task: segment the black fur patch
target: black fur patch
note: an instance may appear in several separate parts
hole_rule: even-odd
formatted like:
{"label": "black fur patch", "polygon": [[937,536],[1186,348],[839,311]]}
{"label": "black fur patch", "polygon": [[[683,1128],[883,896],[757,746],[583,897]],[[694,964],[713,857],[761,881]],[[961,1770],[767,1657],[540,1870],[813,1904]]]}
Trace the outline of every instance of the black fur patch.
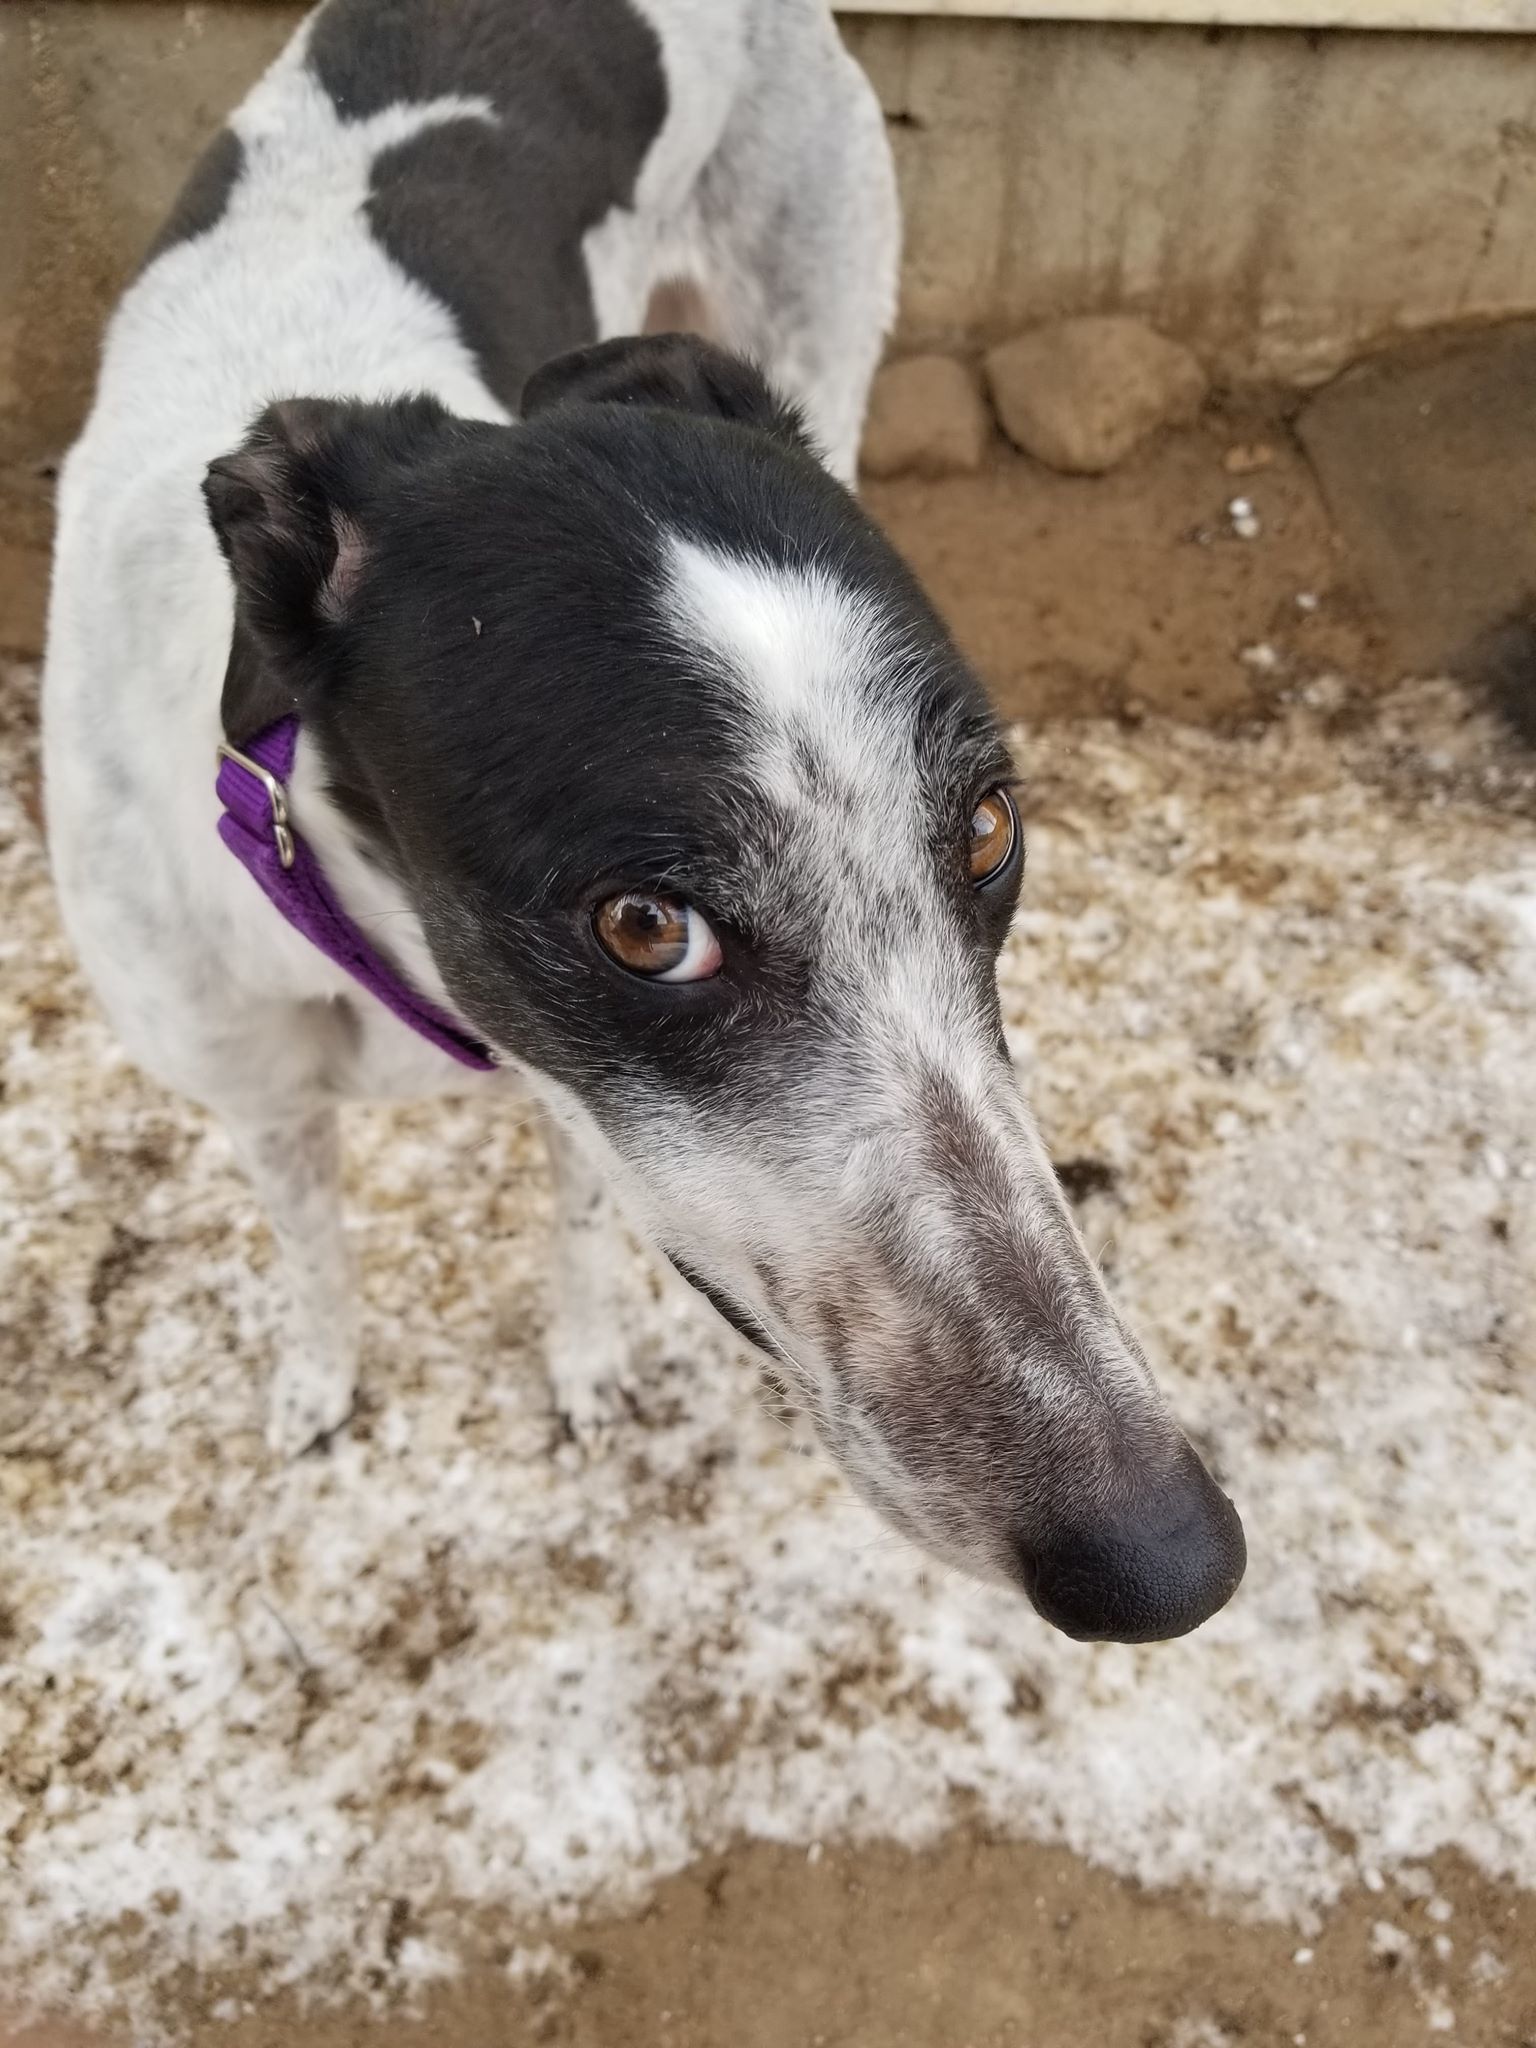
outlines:
{"label": "black fur patch", "polygon": [[550,356],[592,339],[596,328],[580,240],[615,205],[630,205],[643,159],[666,119],[667,94],[657,39],[647,22],[620,0],[333,0],[317,16],[307,61],[343,117],[360,120],[396,103],[421,103],[443,95],[477,96],[493,103],[497,125],[471,118],[447,123],[383,153],[375,163],[368,211],[372,229],[394,260],[451,309],[491,391],[511,410],[528,376]]}
{"label": "black fur patch", "polygon": [[238,136],[229,128],[222,129],[203,152],[181,189],[177,199],[144,259],[145,268],[170,248],[210,231],[222,219],[244,169],[245,150]]}
{"label": "black fur patch", "polygon": [[[654,1089],[682,1090],[697,1102],[728,1090],[734,1113],[774,1117],[786,1075],[802,1070],[804,1039],[843,1019],[834,990],[821,1002],[813,930],[802,947],[789,917],[760,927],[742,877],[771,869],[784,824],[750,774],[737,701],[721,678],[716,650],[679,643],[666,604],[668,536],[778,567],[816,566],[876,603],[922,676],[921,733],[951,732],[933,805],[962,836],[968,805],[999,744],[980,689],[901,562],[848,494],[799,447],[741,421],[676,405],[560,402],[514,428],[454,419],[426,400],[379,406],[313,402],[272,409],[244,451],[213,466],[210,503],[237,579],[237,613],[274,691],[297,703],[321,745],[338,801],[407,887],[454,1000],[479,1032],[576,1089],[609,1129],[622,1128]],[[665,887],[695,901],[720,935],[726,969],[712,982],[662,986],[625,973],[595,944],[591,914],[603,896],[626,887]],[[316,599],[330,573],[336,512],[361,534],[361,572],[340,618]],[[990,986],[992,932],[957,882],[957,937],[970,936],[979,991]]]}

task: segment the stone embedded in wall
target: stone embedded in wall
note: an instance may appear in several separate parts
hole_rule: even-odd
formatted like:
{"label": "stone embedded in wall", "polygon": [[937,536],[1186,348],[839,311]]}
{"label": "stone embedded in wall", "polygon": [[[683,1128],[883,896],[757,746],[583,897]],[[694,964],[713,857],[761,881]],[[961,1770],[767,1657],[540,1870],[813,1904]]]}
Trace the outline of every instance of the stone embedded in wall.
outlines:
{"label": "stone embedded in wall", "polygon": [[1160,426],[1190,423],[1199,413],[1208,383],[1198,359],[1187,349],[1138,320],[1119,316],[1086,316],[1038,326],[990,351],[986,359],[987,378],[1000,422],[1013,444],[1056,470],[1096,475],[1114,467]]}
{"label": "stone embedded in wall", "polygon": [[870,476],[887,477],[908,472],[931,477],[973,472],[980,467],[991,433],[991,420],[977,381],[969,367],[949,356],[919,355],[889,364],[878,373],[873,385],[861,453],[861,466]]}

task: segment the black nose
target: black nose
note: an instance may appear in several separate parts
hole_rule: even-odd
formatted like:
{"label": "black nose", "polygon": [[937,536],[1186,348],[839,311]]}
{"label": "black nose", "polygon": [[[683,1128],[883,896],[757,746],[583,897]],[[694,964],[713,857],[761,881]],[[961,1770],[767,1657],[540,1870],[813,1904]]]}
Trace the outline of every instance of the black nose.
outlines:
{"label": "black nose", "polygon": [[1026,1592],[1042,1617],[1073,1638],[1090,1641],[1147,1642],[1178,1637],[1196,1628],[1227,1603],[1242,1577],[1247,1559],[1241,1519],[1188,1445],[1173,1470],[1145,1488],[1120,1514],[1081,1529],[1056,1531],[1047,1541],[1021,1551],[1020,1561]]}

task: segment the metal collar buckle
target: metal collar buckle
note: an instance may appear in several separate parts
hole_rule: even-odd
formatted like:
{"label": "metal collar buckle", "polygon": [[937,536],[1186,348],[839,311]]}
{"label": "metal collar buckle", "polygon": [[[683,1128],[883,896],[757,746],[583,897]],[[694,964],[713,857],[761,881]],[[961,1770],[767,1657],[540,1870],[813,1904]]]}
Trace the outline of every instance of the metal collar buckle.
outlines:
{"label": "metal collar buckle", "polygon": [[289,820],[286,788],[268,769],[227,743],[220,742],[217,749],[218,756],[229,761],[254,778],[264,787],[270,804],[273,835],[281,867],[286,871],[294,865],[295,843]]}

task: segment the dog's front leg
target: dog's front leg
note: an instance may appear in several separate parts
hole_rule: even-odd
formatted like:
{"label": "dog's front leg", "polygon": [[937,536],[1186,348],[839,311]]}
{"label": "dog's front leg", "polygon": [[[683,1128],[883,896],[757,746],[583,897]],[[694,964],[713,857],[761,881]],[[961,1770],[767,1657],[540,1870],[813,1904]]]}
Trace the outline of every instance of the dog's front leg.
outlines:
{"label": "dog's front leg", "polygon": [[639,1337],[639,1277],[627,1227],[605,1180],[582,1146],[551,1120],[546,1124],[553,1176],[555,1211],[545,1347],[553,1404],[568,1435],[590,1453],[601,1449],[618,1425],[635,1412],[631,1362]]}
{"label": "dog's front leg", "polygon": [[352,1413],[357,1381],[358,1328],[355,1283],[341,1216],[339,1122],[335,1108],[309,1106],[264,1118],[225,1116],[237,1154],[266,1210],[279,1250],[287,1297],[284,1339],[271,1385],[267,1433],[272,1450],[294,1457],[340,1427]]}

